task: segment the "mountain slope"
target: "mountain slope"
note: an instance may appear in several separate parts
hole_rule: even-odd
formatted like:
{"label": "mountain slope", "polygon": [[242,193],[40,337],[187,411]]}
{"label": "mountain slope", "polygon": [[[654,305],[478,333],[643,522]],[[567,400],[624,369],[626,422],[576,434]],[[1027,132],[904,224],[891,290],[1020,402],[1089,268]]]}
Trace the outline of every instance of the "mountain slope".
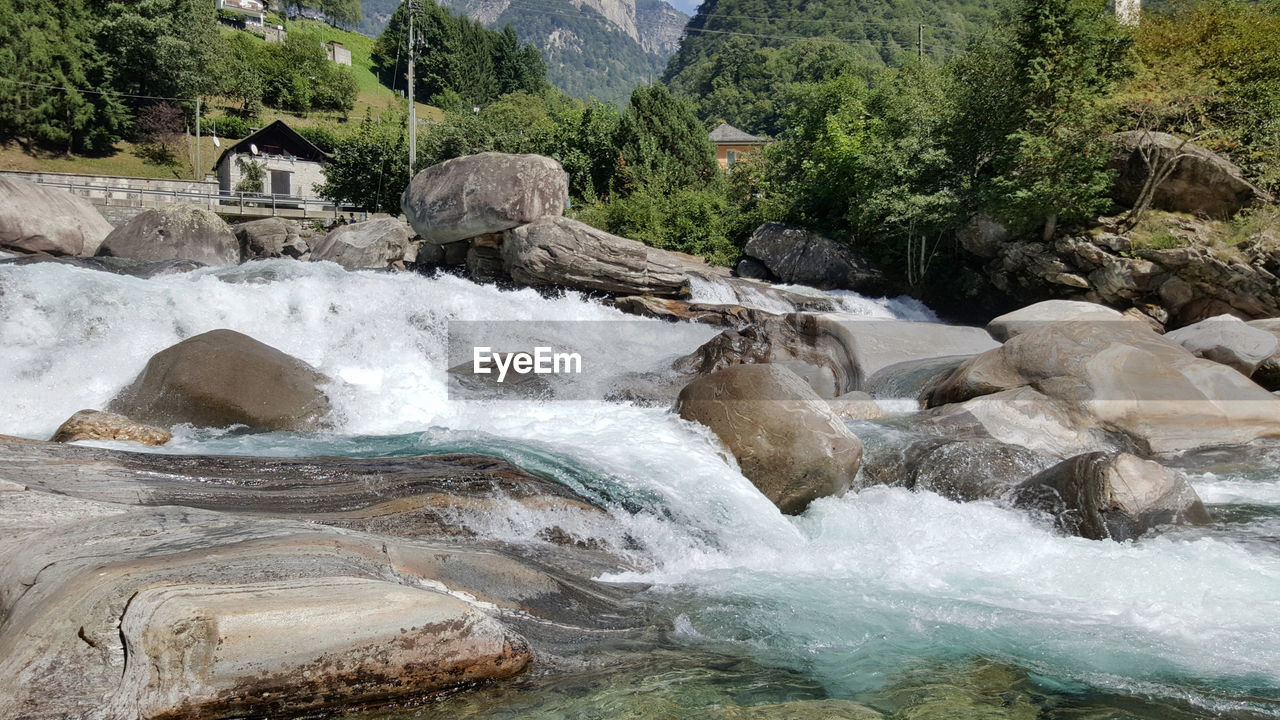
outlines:
{"label": "mountain slope", "polygon": [[623,101],[634,86],[660,75],[671,54],[677,49],[684,24],[688,18],[663,0],[444,0],[444,5],[497,29],[510,23],[522,42],[532,43],[541,50],[547,65],[547,79],[567,93],[579,97],[593,97],[608,101]]}

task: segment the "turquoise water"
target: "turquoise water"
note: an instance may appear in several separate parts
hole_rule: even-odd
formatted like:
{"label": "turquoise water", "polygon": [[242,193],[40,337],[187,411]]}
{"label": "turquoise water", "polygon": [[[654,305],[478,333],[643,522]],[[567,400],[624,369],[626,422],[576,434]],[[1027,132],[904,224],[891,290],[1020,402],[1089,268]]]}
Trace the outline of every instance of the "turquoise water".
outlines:
{"label": "turquoise water", "polygon": [[[651,584],[647,596],[670,625],[651,660],[590,677],[547,678],[513,696],[499,687],[396,712],[402,717],[698,717],[786,701],[851,700],[899,717],[1109,717],[1280,716],[1280,480],[1267,464],[1191,476],[1218,518],[1216,526],[1120,544],[1062,537],[1036,518],[987,502],[959,504],[931,494],[882,487],[816,502],[802,517],[784,517],[745,480],[708,432],[659,408],[600,402],[457,402],[446,394],[444,337],[450,319],[527,320],[530,336],[510,338],[514,345],[536,340],[537,320],[621,321],[617,312],[573,294],[553,298],[477,286],[457,278],[345,272],[333,265],[281,262],[143,281],[60,267],[0,267],[1,433],[43,438],[81,407],[100,407],[139,372],[150,355],[188,335],[229,326],[306,360],[339,381],[331,389],[339,425],[332,434],[210,432],[180,427],[166,452],[256,455],[380,457],[463,451],[494,454],[563,483],[610,509],[608,521],[554,519],[577,537],[592,537],[630,562],[601,580]],[[652,371],[696,346],[713,331],[653,323],[654,343],[642,351],[618,350],[617,371]],[[479,534],[513,543],[538,543],[547,518],[515,516],[472,520]],[[794,705],[779,717],[808,712]]]}

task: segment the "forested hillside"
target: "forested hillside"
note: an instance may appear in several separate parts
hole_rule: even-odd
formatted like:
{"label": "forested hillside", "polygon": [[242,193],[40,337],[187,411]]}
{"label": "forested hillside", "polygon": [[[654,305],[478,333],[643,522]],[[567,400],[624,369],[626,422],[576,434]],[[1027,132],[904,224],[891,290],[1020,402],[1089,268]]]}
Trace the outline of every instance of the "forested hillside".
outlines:
{"label": "forested hillside", "polygon": [[[427,0],[413,16],[417,61],[415,67],[415,95],[435,104],[452,109],[480,107],[491,103],[503,95],[514,92],[539,93],[544,88],[546,68],[537,48],[531,45],[521,45],[514,30],[508,26],[501,33],[490,30],[479,23]],[[403,5],[394,11],[386,29],[374,45],[372,56],[373,66],[383,83],[396,90],[407,90],[407,54],[410,13]]]}
{"label": "forested hillside", "polygon": [[[997,0],[875,0],[853,3],[830,0],[706,0],[688,24],[685,40],[667,66],[662,78],[675,92],[695,100],[703,120],[724,120],[752,132],[773,134],[780,130],[778,104],[790,83],[822,81],[851,72],[868,78],[885,68],[915,57],[920,50],[931,59],[944,60],[961,52],[996,15]],[[919,43],[923,24],[923,48]]]}

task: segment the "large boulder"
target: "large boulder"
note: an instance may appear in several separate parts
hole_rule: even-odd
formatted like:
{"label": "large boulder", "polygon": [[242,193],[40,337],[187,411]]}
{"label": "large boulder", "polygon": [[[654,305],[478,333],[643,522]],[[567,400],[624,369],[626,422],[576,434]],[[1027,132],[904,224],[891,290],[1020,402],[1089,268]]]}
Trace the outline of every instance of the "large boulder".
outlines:
{"label": "large boulder", "polygon": [[1165,337],[1180,344],[1193,354],[1234,368],[1246,376],[1252,376],[1261,364],[1280,350],[1280,338],[1264,329],[1251,326],[1233,315],[1219,315],[1168,333]]}
{"label": "large boulder", "polygon": [[1180,345],[1135,322],[1084,323],[1063,321],[1018,335],[1003,346],[974,357],[925,391],[930,408],[959,402],[964,411],[979,410],[989,418],[982,422],[996,439],[1013,443],[1027,441],[1026,431],[1044,422],[1043,435],[1056,434],[1056,448],[1038,448],[1063,455],[1098,449],[1097,440],[1104,436],[1141,455],[1170,453],[1206,446],[1240,444],[1264,437],[1280,437],[1280,400],[1229,367],[1196,357]]}
{"label": "large boulder", "polygon": [[1147,179],[1155,168],[1179,156],[1175,171],[1154,191],[1153,207],[1176,212],[1200,213],[1219,218],[1229,218],[1242,209],[1259,201],[1270,200],[1269,195],[1245,179],[1240,168],[1226,158],[1167,133],[1142,131],[1127,131],[1110,136],[1116,147],[1110,166],[1118,175],[1112,190],[1112,197],[1121,204],[1131,207],[1137,202]]}
{"label": "large boulder", "polygon": [[996,340],[1004,342],[1015,336],[1051,323],[1064,321],[1094,323],[1127,321],[1124,315],[1118,311],[1100,304],[1082,301],[1060,300],[1049,300],[1030,305],[994,318],[986,326],[988,333]]}
{"label": "large boulder", "polygon": [[121,415],[86,409],[77,412],[59,427],[52,438],[53,442],[73,442],[87,440],[130,441],[148,445],[162,445],[172,439],[172,434],[164,429],[135,422]]}
{"label": "large boulder", "polygon": [[1207,524],[1210,519],[1201,501],[1182,474],[1131,454],[1095,452],[1074,457],[1055,465],[1032,477],[1013,491],[1015,505],[1049,513],[1064,532],[1091,539],[1109,539],[1120,541],[1136,538],[1161,525],[1186,525]]}
{"label": "large boulder", "polygon": [[562,217],[545,217],[505,233],[502,250],[505,269],[515,282],[533,286],[554,286],[627,295],[652,295],[658,297],[688,297],[689,282],[680,259],[671,254],[636,241],[612,235],[580,222]]}
{"label": "large boulder", "polygon": [[297,224],[281,218],[266,218],[237,224],[233,229],[242,246],[242,255],[245,260],[256,259],[282,258],[305,259],[310,250],[308,242],[303,236]]}
{"label": "large boulder", "polygon": [[905,444],[895,444],[868,453],[861,478],[862,487],[878,484],[905,487],[909,489],[934,492],[953,500],[964,502],[986,499],[1001,499],[1012,489],[1051,464],[1052,460],[1023,447],[990,440],[965,440],[950,438],[924,438]]}
{"label": "large boulder", "polygon": [[89,257],[94,255],[103,241],[113,230],[111,224],[87,201],[61,189],[42,187],[26,180],[10,177],[0,177],[0,248],[25,253],[48,253],[54,255]]}
{"label": "large boulder", "polygon": [[825,289],[853,289],[882,294],[890,291],[889,284],[881,274],[873,270],[862,260],[853,255],[848,249],[831,240],[801,228],[774,223],[766,223],[755,230],[742,252],[747,258],[759,261],[776,280]]}
{"label": "large boulder", "polygon": [[418,173],[402,195],[401,207],[410,225],[428,243],[443,244],[510,229],[544,217],[561,215],[568,202],[568,175],[557,161],[539,155],[517,155],[489,152],[448,160]]}
{"label": "large boulder", "polygon": [[401,220],[394,218],[381,218],[343,226],[333,230],[313,245],[310,260],[315,261],[327,261],[334,262],[348,269],[374,268],[383,269],[405,261],[411,250],[411,242],[414,235],[412,229]]}
{"label": "large boulder", "polygon": [[242,258],[240,242],[228,225],[213,212],[190,205],[171,205],[161,208],[144,211],[106,237],[97,251],[97,255],[144,260],[188,260],[214,266],[239,264]]}
{"label": "large boulder", "polygon": [[736,458],[745,476],[784,513],[799,514],[815,499],[845,492],[852,484],[861,463],[862,443],[800,377],[782,367],[771,365],[738,365],[690,382],[680,393],[675,408],[682,418],[708,426]]}
{"label": "large boulder", "polygon": [[999,346],[983,330],[976,328],[891,320],[868,320],[841,313],[794,313],[784,316],[766,317],[744,328],[726,331],[675,363],[676,370],[706,374],[731,365],[749,363],[770,363],[784,365],[805,379],[822,398],[834,398],[852,391],[865,389],[866,380],[885,367],[908,361],[952,355],[972,355]]}
{"label": "large boulder", "polygon": [[189,338],[154,355],[136,380],[111,400],[108,410],[145,422],[166,427],[183,422],[203,427],[225,427],[242,424],[257,430],[310,430],[320,428],[331,407],[321,387],[329,380],[302,361],[240,333],[222,328]]}

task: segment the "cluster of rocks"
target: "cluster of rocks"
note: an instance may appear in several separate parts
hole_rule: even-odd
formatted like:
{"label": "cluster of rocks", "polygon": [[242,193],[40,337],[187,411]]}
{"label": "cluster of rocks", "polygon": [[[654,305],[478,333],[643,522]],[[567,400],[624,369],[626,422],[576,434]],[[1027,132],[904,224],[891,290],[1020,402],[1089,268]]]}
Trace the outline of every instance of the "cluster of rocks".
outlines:
{"label": "cluster of rocks", "polygon": [[1133,207],[1156,166],[1172,161],[1172,172],[1154,191],[1152,208],[1180,214],[1167,217],[1167,236],[1181,239],[1179,247],[1136,247],[1130,235],[1118,232],[1117,222],[1105,221],[1090,231],[1063,231],[1050,240],[1015,237],[991,218],[978,216],[957,237],[962,247],[982,262],[982,272],[997,290],[1016,301],[1025,303],[1054,298],[1078,299],[1142,313],[1161,326],[1179,327],[1224,314],[1255,320],[1280,315],[1280,263],[1276,255],[1274,238],[1257,237],[1229,250],[1212,248],[1213,221],[1230,219],[1243,209],[1272,201],[1270,195],[1245,180],[1241,169],[1225,158],[1165,133],[1134,131],[1111,136],[1117,149],[1111,164],[1117,175],[1111,196],[1120,207]]}
{"label": "cluster of rocks", "polygon": [[69,259],[79,266],[137,274],[188,269],[202,265],[227,266],[257,259],[284,258],[335,262],[349,269],[400,267],[415,261],[419,244],[407,224],[392,218],[381,218],[339,227],[322,236],[306,226],[277,217],[230,225],[212,211],[189,205],[176,204],[143,211],[119,227],[113,228],[89,202],[63,190],[43,187],[24,180],[5,177],[0,182],[0,249],[47,258]]}
{"label": "cluster of rocks", "polygon": [[[985,331],[926,323],[844,319],[822,314],[764,318],[742,329],[728,330],[677,363],[677,369],[698,375],[680,394],[675,407],[682,417],[707,425],[737,459],[744,474],[785,512],[798,512],[815,499],[881,483],[933,491],[958,501],[996,500],[1048,515],[1064,531],[1090,538],[1129,539],[1164,525],[1203,524],[1209,518],[1184,476],[1156,461],[1200,450],[1280,438],[1280,399],[1251,379],[1279,363],[1275,334],[1233,318],[1216,318],[1164,336],[1139,319],[1090,303],[1051,300],[993,320]],[[848,418],[876,418],[876,413],[856,410],[867,398],[863,391],[879,387],[910,387],[918,391],[922,410],[892,442],[866,449]],[[910,383],[894,385],[893,378],[910,377]]]}

